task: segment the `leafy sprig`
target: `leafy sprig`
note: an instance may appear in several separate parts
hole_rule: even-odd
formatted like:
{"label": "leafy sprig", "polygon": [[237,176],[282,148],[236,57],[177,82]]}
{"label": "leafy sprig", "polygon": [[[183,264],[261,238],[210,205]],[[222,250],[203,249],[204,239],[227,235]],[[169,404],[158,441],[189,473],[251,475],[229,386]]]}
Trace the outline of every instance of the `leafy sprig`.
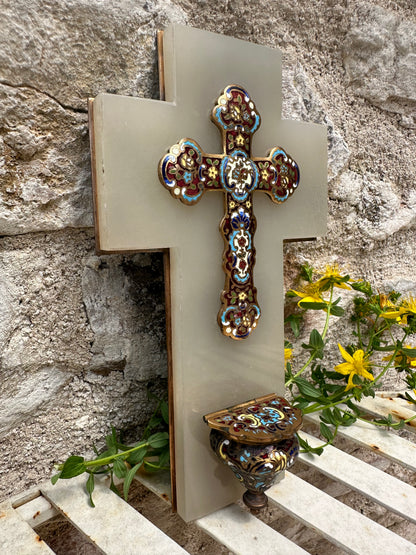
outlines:
{"label": "leafy sprig", "polygon": [[[299,438],[300,444],[305,451],[320,454],[325,446],[333,442],[341,426],[349,426],[358,420],[372,421],[373,425],[399,429],[415,417],[395,422],[390,414],[387,418],[369,420],[356,404],[364,397],[375,396],[376,389],[380,387],[387,371],[404,372],[404,382],[409,389],[416,391],[416,348],[407,344],[407,340],[416,334],[416,300],[411,296],[403,299],[400,293],[394,291],[383,294],[375,292],[370,282],[353,280],[348,274],[342,275],[337,266],[329,266],[322,274],[317,274],[311,266],[305,265],[300,270],[300,287],[289,291],[287,297],[290,304],[296,298],[297,304],[286,319],[295,340],[299,339],[307,311],[321,311],[325,313],[323,328],[321,332],[314,328],[310,333],[308,342],[300,344],[305,356],[298,356],[300,369],[296,371],[296,362],[293,357],[292,344],[285,340],[286,384],[294,405],[302,410],[303,414],[320,413],[320,433],[326,441],[321,447],[311,447],[305,439]],[[328,346],[326,338],[332,318],[345,318],[344,326],[352,326],[353,343],[344,347],[339,343],[339,349],[344,361],[332,368],[326,368],[325,355]],[[352,315],[347,317],[340,297],[335,298],[336,289],[347,290],[354,294]],[[416,403],[414,395],[406,391],[405,396],[411,403]],[[380,360],[382,353],[388,354]]]}
{"label": "leafy sprig", "polygon": [[149,392],[149,399],[157,399],[158,404],[145,428],[142,440],[131,446],[121,443],[113,426],[110,434],[105,437],[106,449],[100,453],[94,448],[96,458],[86,461],[83,456],[72,455],[64,462],[54,466],[58,472],[50,479],[53,485],[60,479],[69,479],[85,473],[88,475],[86,487],[91,506],[95,507],[92,496],[95,486],[95,477],[105,475],[110,475],[110,489],[119,495],[119,491],[114,482],[114,476],[123,481],[123,496],[127,500],[129,490],[134,477],[138,470],[142,467],[149,472],[153,472],[169,468],[169,436],[168,431],[169,419],[168,406],[166,402],[157,398]]}

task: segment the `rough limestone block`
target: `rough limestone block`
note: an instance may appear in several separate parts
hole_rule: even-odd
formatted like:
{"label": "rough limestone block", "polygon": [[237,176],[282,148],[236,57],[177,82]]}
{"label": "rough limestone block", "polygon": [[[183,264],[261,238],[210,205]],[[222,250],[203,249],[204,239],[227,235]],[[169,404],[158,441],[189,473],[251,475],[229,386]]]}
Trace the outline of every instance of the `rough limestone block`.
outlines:
{"label": "rough limestone block", "polygon": [[314,87],[303,66],[298,62],[290,57],[286,56],[284,60],[282,72],[282,88],[284,92],[282,100],[283,105],[282,110],[283,117],[289,119],[299,119],[305,121],[322,124],[326,125],[328,137],[328,176],[330,180],[335,177],[340,173],[347,163],[350,156],[350,152],[348,146],[342,136],[325,110],[322,99]]}
{"label": "rough limestone block", "polygon": [[416,23],[410,20],[406,20],[392,12],[366,2],[359,5],[344,45],[344,63],[352,87],[355,92],[385,110],[401,114],[401,124],[406,127],[416,127]]}
{"label": "rough limestone block", "polygon": [[93,225],[92,202],[87,124],[87,118],[85,114],[65,109],[55,100],[28,87],[16,88],[0,84],[0,112],[2,116],[2,125],[0,131],[0,180],[2,184],[0,192],[0,235],[14,235],[39,231],[54,230],[70,227],[85,227]]}
{"label": "rough limestone block", "polygon": [[122,370],[125,377],[135,380],[143,380],[158,376],[166,376],[167,369],[165,325],[164,284],[163,276],[162,255],[152,255],[143,253],[128,257],[118,256],[88,256],[82,275],[82,292],[89,323],[94,334],[94,339],[91,346],[92,357],[89,366],[94,372],[108,373],[112,370]]}
{"label": "rough limestone block", "polygon": [[2,31],[0,35],[0,65],[3,81],[15,86],[26,85],[45,92],[66,107],[85,111],[88,97],[105,91],[129,95],[153,96],[157,90],[157,74],[155,70],[155,30],[164,28],[169,22],[186,23],[186,17],[182,8],[167,0],[150,0],[143,2],[128,0],[121,3],[105,2],[98,0],[45,0],[29,3],[25,0],[2,0]]}

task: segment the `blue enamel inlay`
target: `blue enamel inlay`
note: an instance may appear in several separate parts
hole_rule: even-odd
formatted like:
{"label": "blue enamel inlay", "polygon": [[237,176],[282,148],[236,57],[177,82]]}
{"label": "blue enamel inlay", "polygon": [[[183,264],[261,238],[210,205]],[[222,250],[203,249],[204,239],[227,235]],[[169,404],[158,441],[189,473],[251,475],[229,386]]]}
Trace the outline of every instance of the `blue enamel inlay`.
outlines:
{"label": "blue enamel inlay", "polygon": [[[233,244],[235,236],[240,232],[239,228],[238,230],[236,230],[231,234],[229,242],[231,249],[234,252],[238,251],[237,250],[234,244]],[[248,237],[249,239],[249,243],[247,247],[246,248],[247,250],[251,250],[252,246],[251,238],[251,234],[247,231],[245,231],[245,233]]]}
{"label": "blue enamel inlay", "polygon": [[237,214],[237,215],[231,218],[231,224],[232,228],[237,230],[242,228],[246,230],[248,230],[250,226],[250,223],[249,214],[245,212],[243,208],[239,207]]}
{"label": "blue enamel inlay", "polygon": [[201,189],[199,193],[196,195],[190,196],[186,194],[184,190],[182,190],[182,196],[189,201],[193,203],[195,203],[202,195],[204,191],[204,189]]}
{"label": "blue enamel inlay", "polygon": [[175,180],[170,181],[167,177],[166,167],[169,162],[175,162],[176,158],[171,154],[167,154],[164,158],[162,164],[162,174],[164,181],[168,187],[173,187],[175,184]]}
{"label": "blue enamel inlay", "polygon": [[200,163],[202,160],[202,155],[201,151],[198,147],[194,142],[190,140],[187,140],[183,142],[183,145],[189,146],[195,150],[197,152],[198,156],[197,162]]}
{"label": "blue enamel inlay", "polygon": [[191,172],[187,171],[188,172],[185,172],[183,177],[184,177],[185,182],[188,184],[192,181],[192,176]]}

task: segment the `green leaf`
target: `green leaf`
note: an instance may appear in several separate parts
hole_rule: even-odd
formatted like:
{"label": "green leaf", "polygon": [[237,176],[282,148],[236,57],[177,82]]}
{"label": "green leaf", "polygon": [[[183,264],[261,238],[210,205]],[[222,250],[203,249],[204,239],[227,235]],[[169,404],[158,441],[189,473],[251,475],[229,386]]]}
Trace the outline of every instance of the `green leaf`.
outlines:
{"label": "green leaf", "polygon": [[310,334],[310,345],[314,347],[315,348],[319,348],[319,349],[323,348],[324,344],[321,334],[315,329],[313,329]]}
{"label": "green leaf", "polygon": [[95,485],[94,482],[94,474],[91,472],[86,483],[86,488],[87,492],[89,495],[89,500],[92,507],[95,507],[95,505],[92,498],[92,494],[94,490]]}
{"label": "green leaf", "polygon": [[375,344],[373,344],[373,350],[376,351],[387,352],[391,352],[395,350],[396,349],[396,345],[393,344],[382,346]]}
{"label": "green leaf", "polygon": [[58,481],[60,477],[60,473],[58,473],[51,477],[51,481],[52,485],[55,485],[57,481]]}
{"label": "green leaf", "polygon": [[370,283],[366,281],[362,281],[360,282],[351,282],[350,285],[354,290],[361,292],[370,297],[373,293]]}
{"label": "green leaf", "polygon": [[313,267],[312,267],[307,263],[303,265],[302,264],[300,271],[300,277],[306,281],[311,282],[312,282],[313,271]]}
{"label": "green leaf", "polygon": [[363,414],[361,410],[350,400],[349,400],[345,403],[357,416],[361,416]]}
{"label": "green leaf", "polygon": [[154,434],[148,438],[148,442],[151,448],[159,448],[163,447],[168,444],[169,440],[169,436],[167,432],[160,432],[155,434]]}
{"label": "green leaf", "polygon": [[335,416],[331,410],[332,409],[327,408],[322,411],[321,420],[323,420],[327,423],[331,424],[335,426],[339,423],[339,421]]}
{"label": "green leaf", "polygon": [[341,420],[340,424],[345,427],[348,427],[355,423],[357,420],[352,414],[348,413],[344,413]]}
{"label": "green leaf", "polygon": [[110,484],[109,489],[119,496],[120,498],[121,496],[120,492],[114,483],[113,477],[113,473],[111,470],[110,475]]}
{"label": "green leaf", "polygon": [[329,442],[330,442],[333,440],[334,436],[332,432],[328,426],[323,422],[321,420],[320,427],[320,432],[323,437]]}
{"label": "green leaf", "polygon": [[336,380],[344,379],[345,377],[346,376],[337,372],[331,371],[327,371],[326,370],[325,375],[327,379]]}
{"label": "green leaf", "polygon": [[170,458],[170,452],[169,448],[167,448],[160,454],[159,459],[159,463],[160,467],[167,467],[169,466]]}
{"label": "green leaf", "polygon": [[169,409],[168,404],[166,401],[162,401],[161,406],[160,408],[163,419],[166,424],[169,424]]}
{"label": "green leaf", "polygon": [[291,327],[293,333],[296,338],[299,336],[300,332],[300,323],[302,320],[302,315],[300,314],[291,314],[285,319],[285,323],[289,323]]}
{"label": "green leaf", "polygon": [[294,291],[290,290],[289,289],[286,293],[286,297],[288,298],[292,298],[297,297],[297,295]]}
{"label": "green leaf", "polygon": [[79,456],[70,456],[65,462],[61,471],[60,476],[61,479],[68,479],[79,475],[86,471],[86,467],[84,463],[84,458]]}
{"label": "green leaf", "polygon": [[298,408],[303,411],[305,409],[310,405],[310,400],[303,399],[302,397],[298,397],[294,405],[297,409]]}
{"label": "green leaf", "polygon": [[125,477],[123,485],[123,490],[124,498],[127,502],[128,497],[128,493],[132,482],[136,473],[143,463],[141,462],[130,468]]}
{"label": "green leaf", "polygon": [[413,397],[406,391],[404,394],[406,398],[406,400],[408,400],[410,402],[414,404],[416,404],[416,401],[415,397]]}
{"label": "green leaf", "polygon": [[143,465],[146,472],[155,473],[153,472],[157,472],[161,469],[160,468],[159,464],[155,461],[150,462],[150,461],[145,460]]}
{"label": "green leaf", "polygon": [[112,428],[111,426],[112,432],[111,434],[106,436],[105,440],[108,448],[108,452],[107,450],[108,455],[113,455],[117,453],[117,441],[116,432],[113,426]]}
{"label": "green leaf", "polygon": [[294,381],[298,387],[301,394],[303,397],[308,398],[317,399],[321,397],[321,393],[320,391],[315,389],[305,378],[298,377]]}
{"label": "green leaf", "polygon": [[126,459],[129,464],[133,466],[137,464],[142,462],[147,453],[148,449],[146,448],[142,448],[135,451],[134,451],[130,454],[129,455],[127,459]]}
{"label": "green leaf", "polygon": [[118,459],[114,459],[113,463],[113,467],[114,473],[118,478],[122,479],[126,476],[127,470],[126,466],[122,460]]}
{"label": "green leaf", "polygon": [[330,313],[331,315],[339,317],[344,315],[345,311],[342,307],[338,306],[332,306],[330,309]]}
{"label": "green leaf", "polygon": [[320,455],[321,455],[323,451],[323,447],[319,447],[313,448],[306,440],[302,439],[298,434],[297,436],[298,440],[301,447],[304,451],[315,454]]}
{"label": "green leaf", "polygon": [[342,418],[342,414],[338,407],[334,407],[333,410],[333,414],[335,419],[338,421]]}
{"label": "green leaf", "polygon": [[414,348],[410,348],[404,347],[401,349],[403,353],[410,357],[416,357],[416,349]]}
{"label": "green leaf", "polygon": [[150,419],[147,425],[147,431],[150,431],[158,427],[162,422],[162,418],[159,416],[155,414],[150,418]]}
{"label": "green leaf", "polygon": [[320,310],[325,309],[328,307],[327,303],[319,302],[313,302],[299,301],[299,306],[306,309],[316,310]]}

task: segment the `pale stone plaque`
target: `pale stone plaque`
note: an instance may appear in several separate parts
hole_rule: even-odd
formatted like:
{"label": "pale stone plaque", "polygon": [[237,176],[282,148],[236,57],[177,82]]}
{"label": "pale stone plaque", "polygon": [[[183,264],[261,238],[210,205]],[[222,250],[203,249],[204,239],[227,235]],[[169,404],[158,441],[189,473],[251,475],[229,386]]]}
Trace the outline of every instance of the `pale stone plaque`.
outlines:
{"label": "pale stone plaque", "polygon": [[[175,470],[173,478],[178,513],[187,521],[200,517],[236,500],[243,490],[229,470],[217,461],[209,446],[209,430],[202,420],[204,414],[270,393],[283,393],[283,328],[282,239],[313,237],[324,233],[326,228],[326,128],[317,125],[281,120],[281,56],[279,51],[187,27],[172,25],[164,32],[164,51],[166,102],[102,94],[93,101],[91,119],[93,130],[97,243],[99,252],[116,252],[169,249],[170,263],[172,374],[175,444]],[[183,137],[191,137],[208,153],[222,153],[221,137],[208,116],[221,91],[230,83],[239,84],[248,91],[262,117],[262,124],[253,139],[253,156],[264,156],[269,149],[281,145],[296,161],[300,170],[300,183],[295,195],[278,207],[262,194],[253,194],[254,211],[257,219],[255,280],[262,312],[261,323],[248,338],[237,342],[223,335],[217,324],[219,296],[224,284],[221,260],[223,241],[217,228],[224,212],[221,194],[207,194],[197,205],[187,206],[175,201],[158,180],[158,162],[171,146]]]}

